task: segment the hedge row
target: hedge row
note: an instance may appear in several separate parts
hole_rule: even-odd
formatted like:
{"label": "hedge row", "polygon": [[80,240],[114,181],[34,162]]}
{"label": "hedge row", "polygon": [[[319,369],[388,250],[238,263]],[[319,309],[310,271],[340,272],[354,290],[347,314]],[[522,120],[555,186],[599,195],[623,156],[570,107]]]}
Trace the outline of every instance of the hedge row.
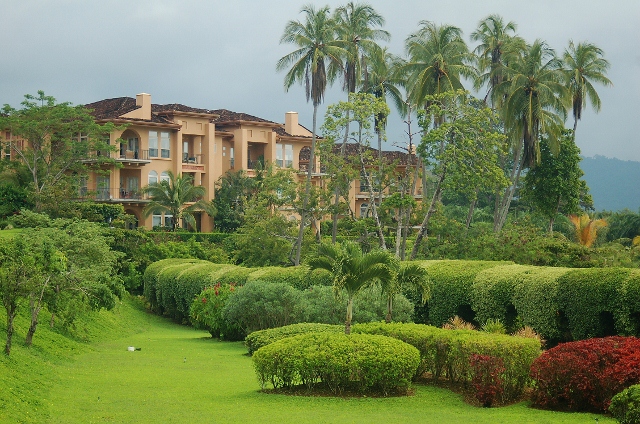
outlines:
{"label": "hedge row", "polygon": [[640,335],[640,271],[625,268],[577,269],[527,266],[496,262],[470,261],[420,261],[430,277],[432,297],[426,305],[416,307],[416,321],[430,324],[439,327],[455,315],[480,326],[490,319],[499,319],[512,331],[526,324],[552,343],[615,335]]}
{"label": "hedge row", "polygon": [[143,276],[144,288],[144,295],[153,310],[158,313],[167,315],[177,320],[185,320],[189,315],[189,309],[195,296],[202,292],[205,287],[212,286],[217,283],[234,283],[240,286],[248,282],[259,280],[272,283],[283,283],[301,289],[307,288],[313,285],[329,285],[330,281],[328,274],[316,271],[312,272],[307,267],[297,267],[287,268],[269,267],[255,269],[225,264],[215,264],[204,260],[188,259],[166,259],[154,263],[148,266]]}
{"label": "hedge row", "polygon": [[448,330],[420,324],[382,323],[370,323],[368,324],[357,324],[352,327],[352,332],[383,335],[399,339],[417,348],[421,357],[421,365],[417,371],[418,375],[426,372],[435,380],[442,377],[454,382],[471,384],[474,376],[472,361],[473,355],[483,355],[499,359],[504,368],[500,376],[502,402],[517,399],[531,382],[529,375],[531,363],[541,354],[540,342],[536,339],[518,337],[467,330]]}
{"label": "hedge row", "polygon": [[286,326],[256,331],[248,335],[244,341],[250,355],[262,347],[270,344],[276,341],[286,338],[301,334],[305,334],[313,332],[328,332],[339,333],[344,332],[344,326],[328,324],[306,323],[299,323]]}
{"label": "hedge row", "polygon": [[416,348],[399,340],[384,336],[361,334],[348,335],[328,332],[318,332],[299,335],[282,339],[258,349],[253,356],[254,366],[263,390],[269,382],[274,388],[290,389],[298,385],[304,385],[310,392],[319,387],[330,391],[336,395],[348,390],[364,393],[372,391],[387,395],[395,391],[401,391],[405,393],[420,362],[420,354]]}

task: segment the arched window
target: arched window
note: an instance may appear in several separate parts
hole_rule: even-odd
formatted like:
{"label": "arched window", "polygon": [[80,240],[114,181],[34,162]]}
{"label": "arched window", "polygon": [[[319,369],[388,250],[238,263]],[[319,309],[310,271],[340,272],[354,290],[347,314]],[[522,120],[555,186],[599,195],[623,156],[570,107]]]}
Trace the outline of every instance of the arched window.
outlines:
{"label": "arched window", "polygon": [[149,185],[158,183],[158,175],[156,171],[153,170],[149,172],[148,179],[148,183]]}
{"label": "arched window", "polygon": [[160,178],[160,182],[166,181],[169,182],[170,180],[169,176],[167,171],[165,171],[161,173]]}
{"label": "arched window", "polygon": [[360,217],[368,217],[369,207],[368,203],[362,203],[360,206]]}

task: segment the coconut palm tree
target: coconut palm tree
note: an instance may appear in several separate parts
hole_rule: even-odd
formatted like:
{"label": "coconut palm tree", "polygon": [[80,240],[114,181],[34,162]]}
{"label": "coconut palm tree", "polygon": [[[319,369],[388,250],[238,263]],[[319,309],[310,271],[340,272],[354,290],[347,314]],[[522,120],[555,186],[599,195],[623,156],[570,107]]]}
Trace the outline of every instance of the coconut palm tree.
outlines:
{"label": "coconut palm tree", "polygon": [[569,46],[565,51],[563,57],[566,82],[572,97],[572,105],[574,121],[573,132],[574,130],[574,138],[577,126],[577,122],[581,119],[583,108],[587,105],[587,97],[596,113],[600,110],[601,104],[600,98],[592,83],[597,83],[607,86],[611,86],[612,82],[606,77],[606,73],[610,66],[609,62],[603,58],[603,50],[591,43],[579,43],[576,45],[570,40]]}
{"label": "coconut palm tree", "polygon": [[503,66],[513,60],[515,55],[524,48],[525,44],[523,39],[515,35],[517,25],[511,21],[505,24],[502,17],[494,14],[489,16],[480,22],[477,29],[472,33],[470,37],[472,41],[479,41],[480,43],[474,50],[476,57],[479,76],[475,83],[475,88],[478,89],[485,84],[487,85],[487,93],[485,100],[490,99],[493,107],[495,107],[494,98],[492,94],[496,86],[504,81],[504,75],[502,71]]}
{"label": "coconut palm tree", "polygon": [[330,14],[328,6],[317,10],[311,5],[306,5],[300,10],[305,16],[305,21],[289,21],[281,38],[280,43],[290,43],[296,45],[297,49],[281,58],[277,63],[276,67],[278,71],[287,70],[284,81],[285,91],[296,83],[304,84],[307,101],[312,100],[313,107],[312,142],[302,207],[299,233],[296,243],[294,264],[299,265],[305,222],[309,216],[307,212],[311,188],[311,179],[315,166],[316,135],[317,125],[317,110],[324,97],[327,84],[335,78],[338,69],[342,68],[342,58],[346,56],[346,51],[337,43],[335,23]]}
{"label": "coconut palm tree", "polygon": [[351,328],[353,304],[354,297],[362,290],[376,283],[389,284],[394,279],[393,264],[393,257],[387,251],[379,250],[363,253],[360,247],[351,241],[340,244],[321,244],[316,255],[309,260],[309,266],[313,269],[323,269],[331,272],[334,289],[338,291],[345,290],[348,299],[345,326],[345,334],[350,334]]}
{"label": "coconut palm tree", "polygon": [[518,59],[504,66],[503,71],[506,79],[496,87],[495,96],[505,96],[505,104],[503,110],[503,116],[507,130],[512,134],[514,140],[523,145],[523,167],[534,167],[538,162],[540,157],[539,146],[540,135],[546,134],[553,151],[557,151],[558,145],[558,139],[564,126],[564,122],[569,104],[569,92],[563,84],[562,63],[557,57],[553,49],[549,48],[546,43],[537,39],[533,44],[529,46]]}
{"label": "coconut palm tree", "polygon": [[407,87],[413,104],[422,104],[426,96],[440,94],[444,92],[463,88],[461,78],[474,78],[477,74],[475,70],[471,65],[473,57],[462,37],[462,32],[460,28],[448,25],[440,25],[427,21],[420,21],[421,28],[407,38],[405,44],[409,58],[403,69],[408,74]]}
{"label": "coconut palm tree", "polygon": [[561,68],[562,64],[553,50],[540,40],[536,40],[532,45],[527,45],[520,55],[501,67],[504,80],[494,88],[493,97],[504,102],[501,109],[506,132],[512,147],[513,155],[512,159],[513,163],[510,178],[511,184],[504,194],[494,217],[494,231],[499,232],[504,224],[522,169],[536,166],[540,159],[539,142],[541,135],[545,134],[552,152],[558,152],[559,142],[570,101],[569,93],[564,84]]}
{"label": "coconut palm tree", "polygon": [[[383,26],[385,22],[384,18],[373,9],[370,5],[366,4],[349,2],[344,6],[337,8],[334,14],[337,35],[339,44],[345,51],[343,67],[343,88],[348,94],[355,93],[363,78],[363,74],[366,70],[364,59],[367,54],[374,49],[379,47],[375,40],[389,40],[390,36],[388,32],[377,27]],[[337,185],[334,192],[334,204],[336,208],[332,215],[332,242],[335,243],[336,239],[338,218],[337,207],[340,200],[340,189]],[[343,141],[340,152],[341,158],[345,158],[347,140],[349,132],[349,122],[345,128]]]}
{"label": "coconut palm tree", "polygon": [[194,214],[199,211],[204,211],[211,217],[215,216],[215,208],[212,204],[201,199],[206,194],[206,189],[202,186],[193,186],[193,178],[189,175],[183,175],[179,174],[175,175],[170,171],[168,171],[168,180],[163,180],[158,183],[153,183],[143,188],[141,191],[149,196],[150,201],[144,209],[143,212],[146,217],[155,213],[164,213],[173,216],[172,226],[174,231],[178,230],[181,218],[195,229],[196,225]]}

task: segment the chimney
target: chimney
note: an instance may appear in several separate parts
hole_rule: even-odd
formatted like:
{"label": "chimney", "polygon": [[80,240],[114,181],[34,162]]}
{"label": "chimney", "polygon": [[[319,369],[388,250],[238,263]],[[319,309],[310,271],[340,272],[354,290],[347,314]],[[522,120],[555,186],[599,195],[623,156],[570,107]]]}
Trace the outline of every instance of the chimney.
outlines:
{"label": "chimney", "polygon": [[151,95],[146,93],[141,93],[136,95],[136,105],[140,107],[141,119],[150,120],[151,118]]}
{"label": "chimney", "polygon": [[296,112],[287,112],[285,115],[285,132],[292,135],[298,135],[299,128],[298,127],[298,113]]}

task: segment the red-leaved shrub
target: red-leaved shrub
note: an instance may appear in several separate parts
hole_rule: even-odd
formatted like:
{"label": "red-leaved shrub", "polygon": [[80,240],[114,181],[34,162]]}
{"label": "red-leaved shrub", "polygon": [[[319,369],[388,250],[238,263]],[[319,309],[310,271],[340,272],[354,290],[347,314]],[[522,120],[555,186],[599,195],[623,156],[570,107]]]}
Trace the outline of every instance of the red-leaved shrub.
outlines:
{"label": "red-leaved shrub", "polygon": [[532,365],[530,374],[535,383],[532,399],[535,405],[543,408],[564,410],[605,412],[613,396],[629,386],[640,382],[640,339],[633,337],[616,337],[597,338],[561,344],[543,353]]}
{"label": "red-leaved shrub", "polygon": [[503,381],[501,375],[505,370],[504,363],[502,358],[487,355],[473,354],[470,357],[470,364],[472,371],[472,382],[477,400],[485,407],[490,407],[498,396],[502,395],[504,391]]}

